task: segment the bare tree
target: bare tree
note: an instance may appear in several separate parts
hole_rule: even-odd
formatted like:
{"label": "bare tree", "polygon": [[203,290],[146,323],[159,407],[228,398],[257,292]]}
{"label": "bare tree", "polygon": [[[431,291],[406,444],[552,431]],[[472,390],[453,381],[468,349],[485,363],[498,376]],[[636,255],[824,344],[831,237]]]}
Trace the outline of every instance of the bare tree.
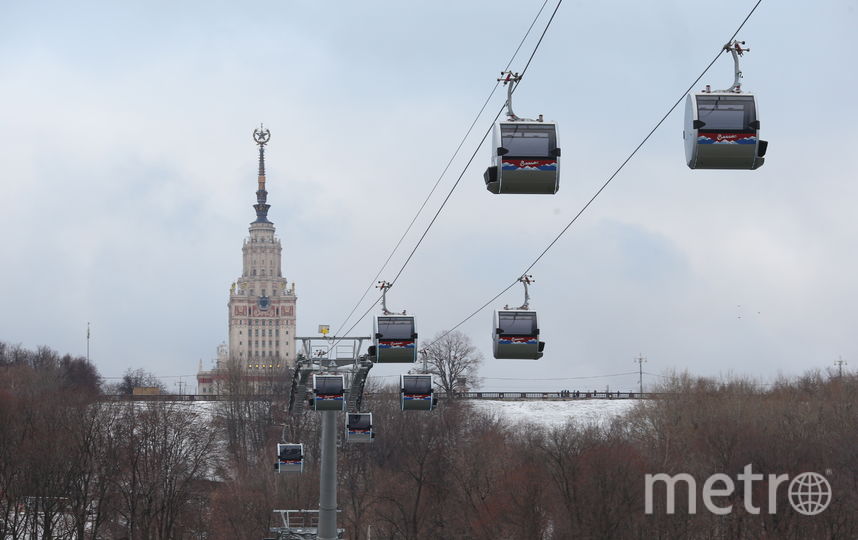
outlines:
{"label": "bare tree", "polygon": [[94,365],[90,363],[83,357],[73,357],[68,354],[64,354],[59,360],[59,367],[62,373],[65,387],[74,389],[94,395],[100,394],[102,379]]}
{"label": "bare tree", "polygon": [[430,345],[420,351],[421,360],[425,363],[429,372],[433,374],[438,378],[437,382],[450,398],[454,397],[456,392],[466,391],[472,387],[477,386],[477,376],[482,360],[482,354],[473,346],[469,337],[462,332],[456,331],[446,333],[442,331],[437,334]]}
{"label": "bare tree", "polygon": [[[259,465],[259,459],[269,460],[260,449],[268,449],[272,440],[272,427],[275,423],[275,403],[279,400],[283,401],[283,389],[287,386],[288,372],[268,370],[258,374],[244,369],[237,360],[230,359],[222,373],[221,392],[225,397],[216,407],[217,421],[224,429],[229,457],[233,461],[232,466],[240,468]],[[278,435],[280,430],[274,430]]]}
{"label": "bare tree", "polygon": [[125,395],[132,395],[134,387],[158,387],[162,393],[166,392],[166,387],[156,375],[139,368],[135,370],[130,368],[127,369],[120,382],[115,385],[110,389],[113,393]]}
{"label": "bare tree", "polygon": [[119,493],[112,537],[134,540],[162,540],[177,538],[176,532],[183,515],[198,510],[196,487],[205,482],[218,465],[216,432],[210,427],[203,414],[194,407],[186,404],[157,402],[144,404],[126,403],[116,430],[120,443],[115,458],[122,469],[115,480],[115,491]]}

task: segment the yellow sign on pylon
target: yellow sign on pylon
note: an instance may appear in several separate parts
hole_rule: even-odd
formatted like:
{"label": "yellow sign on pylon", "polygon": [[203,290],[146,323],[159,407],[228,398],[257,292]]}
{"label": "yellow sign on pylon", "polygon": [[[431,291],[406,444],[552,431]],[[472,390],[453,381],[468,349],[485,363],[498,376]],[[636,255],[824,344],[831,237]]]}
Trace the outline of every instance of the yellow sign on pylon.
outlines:
{"label": "yellow sign on pylon", "polygon": [[319,325],[319,329],[318,331],[324,336],[328,336],[326,335],[330,332],[330,328],[329,325]]}

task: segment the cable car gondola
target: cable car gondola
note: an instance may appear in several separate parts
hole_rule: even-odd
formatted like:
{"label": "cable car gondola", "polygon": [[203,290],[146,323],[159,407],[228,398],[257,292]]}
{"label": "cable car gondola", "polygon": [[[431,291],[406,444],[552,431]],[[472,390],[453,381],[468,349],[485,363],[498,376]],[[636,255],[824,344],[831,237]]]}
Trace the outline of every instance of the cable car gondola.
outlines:
{"label": "cable car gondola", "polygon": [[335,410],[339,411],[345,409],[344,390],[345,384],[343,375],[330,375],[332,374],[319,375],[313,374],[313,394],[312,398],[314,410],[321,411]]}
{"label": "cable car gondola", "polygon": [[375,363],[414,363],[417,358],[417,352],[416,343],[417,335],[414,324],[414,317],[410,316],[390,315],[375,316],[374,325]]}
{"label": "cable car gondola", "polygon": [[735,77],[733,86],[727,90],[712,91],[708,85],[704,91],[688,95],[686,102],[684,138],[687,165],[692,169],[757,169],[764,164],[768,142],[759,139],[760,125],[756,95],[741,91],[742,73],[739,69],[738,57],[748,50],[741,47],[744,42],[734,41],[724,47],[732,53],[735,66]]}
{"label": "cable car gondola", "polygon": [[382,314],[374,318],[373,329],[373,345],[371,350],[375,363],[414,363],[417,359],[417,339],[418,335],[415,328],[415,318],[404,311],[400,314],[389,312],[386,306],[386,293],[391,284],[381,281],[379,287],[382,291]]}
{"label": "cable car gondola", "polygon": [[303,472],[304,454],[303,444],[277,443],[277,462],[274,469],[279,473],[299,473]]}
{"label": "cable car gondola", "polygon": [[537,312],[529,309],[529,298],[528,285],[533,282],[531,275],[525,275],[519,279],[525,287],[525,302],[521,307],[509,309],[506,305],[503,310],[495,310],[493,321],[493,354],[495,359],[538,359],[543,356],[544,342],[539,341],[539,330]]}
{"label": "cable car gondola", "polygon": [[513,309],[511,310],[496,310],[494,316],[495,335],[493,342],[493,351],[495,359],[540,359],[543,355],[544,343],[539,341],[539,332],[537,316],[537,312],[530,310]]}
{"label": "cable car gondola", "polygon": [[508,86],[507,113],[508,119],[497,123],[493,128],[492,165],[483,173],[487,190],[495,194],[555,194],[559,188],[560,149],[557,143],[557,124],[543,120],[541,115],[535,120],[516,117],[511,107],[512,92],[520,80],[520,75],[504,71],[505,78],[498,79]]}
{"label": "cable car gondola", "polygon": [[416,375],[400,375],[400,384],[401,406],[401,410],[415,410],[430,411],[434,408],[435,402],[432,375],[426,374],[418,374]]}
{"label": "cable car gondola", "polygon": [[375,435],[373,430],[372,413],[347,413],[346,426],[346,441],[352,443],[368,443],[373,442]]}

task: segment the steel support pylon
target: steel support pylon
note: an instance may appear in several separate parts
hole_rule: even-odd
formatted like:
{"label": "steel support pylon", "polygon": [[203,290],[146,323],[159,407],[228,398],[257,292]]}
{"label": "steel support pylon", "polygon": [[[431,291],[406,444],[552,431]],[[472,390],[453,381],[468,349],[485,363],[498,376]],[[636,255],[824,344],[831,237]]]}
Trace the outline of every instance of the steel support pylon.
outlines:
{"label": "steel support pylon", "polygon": [[[302,414],[307,396],[307,385],[312,375],[320,373],[341,373],[346,376],[347,412],[359,412],[366,378],[374,363],[365,356],[360,356],[362,342],[369,342],[370,337],[343,337],[325,336],[320,338],[310,337],[295,337],[296,341],[303,343],[303,350],[296,363],[288,409],[290,414]],[[320,483],[318,521],[316,527],[295,527],[284,517],[284,526],[272,529],[283,540],[310,538],[314,540],[338,540],[343,530],[337,528],[337,428],[340,410],[318,411],[321,416],[320,435]],[[278,511],[284,516],[294,511]],[[295,513],[307,512],[302,510]]]}
{"label": "steel support pylon", "polygon": [[320,498],[318,532],[318,540],[337,540],[337,475],[336,436],[337,420],[336,411],[323,411],[321,421],[321,462],[320,485]]}

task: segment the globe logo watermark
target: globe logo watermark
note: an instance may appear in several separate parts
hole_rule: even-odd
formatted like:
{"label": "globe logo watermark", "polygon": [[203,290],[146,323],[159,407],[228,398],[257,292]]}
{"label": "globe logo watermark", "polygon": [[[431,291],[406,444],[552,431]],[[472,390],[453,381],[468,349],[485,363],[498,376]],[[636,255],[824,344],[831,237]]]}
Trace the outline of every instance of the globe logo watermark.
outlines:
{"label": "globe logo watermark", "polygon": [[[826,510],[833,498],[831,485],[823,475],[813,472],[800,473],[790,481],[789,475],[763,474],[753,472],[752,465],[748,464],[735,478],[742,484],[742,503],[747,513],[756,515],[761,513],[761,507],[756,505],[753,497],[755,492],[754,482],[766,479],[768,500],[766,509],[769,514],[777,514],[778,490],[780,486],[787,483],[787,498],[794,511],[806,516],[815,516]],[[654,513],[654,487],[658,484],[664,483],[665,503],[665,512],[673,515],[676,511],[676,486],[681,483],[685,485],[687,496],[687,508],[689,514],[696,514],[698,497],[696,478],[687,473],[672,474],[645,474],[645,513],[650,514]],[[700,495],[704,506],[711,514],[726,515],[733,511],[733,504],[722,504],[736,492],[736,483],[730,475],[717,473],[710,476],[704,481]]]}
{"label": "globe logo watermark", "polygon": [[788,489],[789,500],[792,507],[799,513],[808,516],[813,516],[822,513],[830,504],[832,497],[832,489],[827,479],[823,476],[814,472],[806,472],[798,475],[790,482]]}

